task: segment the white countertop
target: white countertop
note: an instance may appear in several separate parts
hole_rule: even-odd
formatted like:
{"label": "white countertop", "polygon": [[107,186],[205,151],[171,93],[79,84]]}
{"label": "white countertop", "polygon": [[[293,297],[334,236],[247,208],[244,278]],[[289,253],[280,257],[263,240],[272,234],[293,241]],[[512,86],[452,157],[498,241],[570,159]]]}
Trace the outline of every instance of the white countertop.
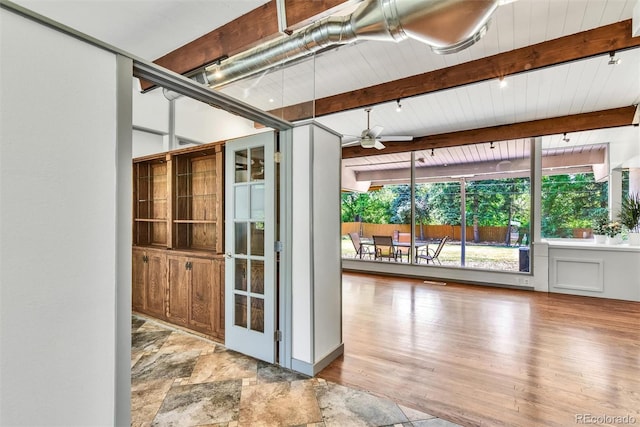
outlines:
{"label": "white countertop", "polygon": [[552,239],[542,239],[542,242],[548,244],[550,249],[553,248],[564,248],[568,249],[612,251],[640,252],[640,246],[631,246],[627,243],[619,244],[596,244],[593,239]]}

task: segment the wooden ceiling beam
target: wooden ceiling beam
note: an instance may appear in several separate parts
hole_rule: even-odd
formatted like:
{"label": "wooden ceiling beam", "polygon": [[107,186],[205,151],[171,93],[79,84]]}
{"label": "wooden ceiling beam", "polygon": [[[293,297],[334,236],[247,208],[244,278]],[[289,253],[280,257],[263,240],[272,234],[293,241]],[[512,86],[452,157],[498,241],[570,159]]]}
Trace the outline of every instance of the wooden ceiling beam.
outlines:
{"label": "wooden ceiling beam", "polygon": [[365,149],[359,146],[348,147],[342,148],[342,159],[363,157],[381,154],[389,154],[406,152],[480,143],[533,137],[570,132],[575,132],[631,125],[636,109],[635,105],[619,108],[579,114],[504,125],[420,137],[408,142],[400,142],[388,143],[383,151],[372,149]]}
{"label": "wooden ceiling beam", "polygon": [[[179,74],[184,74],[211,63],[224,56],[231,56],[238,53],[282,35],[279,31],[276,0],[271,1],[230,22],[155,60],[155,63]],[[307,22],[323,17],[335,11],[341,5],[347,0],[285,0],[285,6],[288,28],[295,29]],[[151,82],[141,81],[142,90],[148,90],[154,86]]]}
{"label": "wooden ceiling beam", "polygon": [[[534,70],[622,50],[640,46],[640,36],[632,38],[632,19],[605,26],[483,58],[441,69],[405,78],[315,100],[315,118],[343,111],[425,94]],[[311,101],[285,107],[273,113],[287,120],[294,121],[311,118],[314,109]]]}

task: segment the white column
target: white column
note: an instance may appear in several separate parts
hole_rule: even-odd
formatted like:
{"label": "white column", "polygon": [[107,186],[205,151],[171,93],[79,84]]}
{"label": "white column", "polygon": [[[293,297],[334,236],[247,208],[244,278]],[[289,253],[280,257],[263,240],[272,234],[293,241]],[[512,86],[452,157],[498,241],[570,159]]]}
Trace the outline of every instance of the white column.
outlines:
{"label": "white column", "polygon": [[619,212],[622,198],[622,175],[621,171],[617,170],[611,170],[609,180],[609,199],[608,203],[609,211],[609,218],[612,219],[616,218]]}
{"label": "white column", "polygon": [[131,425],[131,279],[132,275],[131,264],[131,252],[132,232],[131,223],[132,201],[131,193],[132,183],[132,169],[131,165],[132,153],[132,80],[131,76],[132,60],[120,55],[117,58],[117,107],[116,178],[116,252],[116,319],[115,408],[115,425]]}
{"label": "white column", "polygon": [[629,194],[640,194],[640,168],[630,168],[629,171]]}
{"label": "white column", "polygon": [[291,238],[291,248],[285,259],[289,265],[284,267],[291,269],[291,369],[313,376],[343,352],[342,333],[341,290],[340,183],[340,165],[341,155],[340,136],[315,123],[307,123],[293,129],[293,142],[286,146],[283,158],[291,172],[291,192],[284,197],[290,197],[291,203],[290,222],[286,221],[281,225],[289,228]]}

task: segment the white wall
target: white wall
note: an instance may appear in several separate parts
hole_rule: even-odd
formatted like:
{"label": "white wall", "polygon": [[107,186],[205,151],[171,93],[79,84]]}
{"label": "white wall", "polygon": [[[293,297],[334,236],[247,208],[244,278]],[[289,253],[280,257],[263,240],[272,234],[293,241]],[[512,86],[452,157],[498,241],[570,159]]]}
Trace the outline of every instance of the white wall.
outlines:
{"label": "white wall", "polygon": [[0,425],[114,425],[116,248],[116,56],[0,9],[1,53],[0,68],[0,343]]}
{"label": "white wall", "polygon": [[267,128],[256,129],[253,122],[187,97],[180,97],[174,101],[174,113],[170,107],[170,103],[164,96],[160,87],[141,94],[138,80],[134,78],[133,101],[133,124],[136,128],[133,137],[133,157],[140,157],[189,146],[172,146],[171,137],[171,121],[174,120],[174,131],[176,138],[201,143],[206,143],[237,138],[271,130]]}
{"label": "white wall", "polygon": [[155,130],[159,133],[167,134],[169,131],[169,102],[164,96],[161,89],[155,89],[145,93],[140,92],[140,84],[138,79],[134,79],[132,103],[133,105],[133,124],[138,127]]}
{"label": "white wall", "polygon": [[160,152],[167,151],[166,148],[165,141],[166,137],[158,134],[141,130],[133,130],[133,141],[135,141],[133,145],[133,158],[135,158],[158,153]]}
{"label": "white wall", "polygon": [[185,97],[181,97],[176,100],[175,134],[179,137],[183,137],[192,140],[205,143],[230,139],[253,134],[265,131],[272,131],[268,128],[255,129],[253,122],[220,109],[214,108],[201,102]]}

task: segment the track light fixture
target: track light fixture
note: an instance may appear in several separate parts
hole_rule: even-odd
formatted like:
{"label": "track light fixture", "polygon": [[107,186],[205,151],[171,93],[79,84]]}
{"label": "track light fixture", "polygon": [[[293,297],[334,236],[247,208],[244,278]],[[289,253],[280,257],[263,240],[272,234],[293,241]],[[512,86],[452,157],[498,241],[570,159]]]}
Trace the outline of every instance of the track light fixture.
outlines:
{"label": "track light fixture", "polygon": [[396,113],[397,112],[399,113],[402,112],[402,106],[400,100],[401,99],[397,99]]}
{"label": "track light fixture", "polygon": [[431,152],[430,156],[433,156],[431,157],[435,156],[434,149],[433,147],[431,150]]}
{"label": "track light fixture", "polygon": [[616,60],[615,55],[615,51],[611,51],[610,53],[609,51],[609,58],[608,65],[617,65],[621,63],[621,59],[617,58]]}
{"label": "track light fixture", "polygon": [[570,142],[570,138],[567,137],[567,133],[566,132],[563,134],[563,138],[562,141],[566,143]]}
{"label": "track light fixture", "polygon": [[494,143],[495,142],[490,142],[490,149],[494,149],[495,148]]}

